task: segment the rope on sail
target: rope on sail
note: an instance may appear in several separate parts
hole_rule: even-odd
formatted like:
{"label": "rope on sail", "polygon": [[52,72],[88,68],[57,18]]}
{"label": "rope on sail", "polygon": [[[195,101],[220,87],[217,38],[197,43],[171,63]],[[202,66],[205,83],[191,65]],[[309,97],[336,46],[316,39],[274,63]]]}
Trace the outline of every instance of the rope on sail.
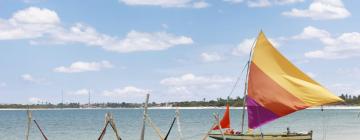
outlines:
{"label": "rope on sail", "polygon": [[247,94],[248,78],[249,78],[248,76],[250,72],[250,64],[252,60],[252,57],[253,53],[257,40],[258,39],[255,39],[251,47],[251,50],[249,54],[249,58],[247,62],[247,71],[245,79],[244,93],[243,100],[243,110],[242,114],[241,127],[241,132],[242,134],[244,129],[245,115],[245,110]]}
{"label": "rope on sail", "polygon": [[249,63],[247,61],[246,63],[243,67],[243,68],[240,73],[235,82],[235,83],[232,88],[228,96],[229,97],[232,95],[238,85],[238,84],[240,81],[243,74]]}

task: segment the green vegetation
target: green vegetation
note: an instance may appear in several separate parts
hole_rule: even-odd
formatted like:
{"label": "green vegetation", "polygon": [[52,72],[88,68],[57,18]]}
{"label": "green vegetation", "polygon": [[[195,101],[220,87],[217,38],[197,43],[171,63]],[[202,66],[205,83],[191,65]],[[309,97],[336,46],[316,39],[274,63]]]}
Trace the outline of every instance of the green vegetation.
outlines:
{"label": "green vegetation", "polygon": [[[53,104],[49,103],[41,104],[33,104],[29,105],[19,104],[0,104],[0,108],[34,108],[38,109],[47,108],[90,108],[88,107],[95,108],[138,108],[142,107],[143,103],[130,103],[123,102],[119,103],[95,103],[90,105],[86,104],[75,103],[59,104]],[[227,99],[219,98],[215,100],[212,100],[206,101],[205,97],[203,100],[199,101],[187,101],[177,102],[157,103],[155,102],[149,103],[149,107],[162,107],[169,106],[190,107],[220,107],[225,106],[227,102],[228,102],[230,106],[239,107],[243,106],[243,99],[239,97],[235,97],[237,98],[231,98]],[[345,103],[341,105],[359,105],[360,107],[360,95],[356,96],[352,96],[347,94],[341,94],[340,98],[344,99]]]}
{"label": "green vegetation", "polygon": [[346,105],[360,105],[360,95],[356,96],[352,96],[347,94],[343,94],[338,97],[342,98],[344,100]]}

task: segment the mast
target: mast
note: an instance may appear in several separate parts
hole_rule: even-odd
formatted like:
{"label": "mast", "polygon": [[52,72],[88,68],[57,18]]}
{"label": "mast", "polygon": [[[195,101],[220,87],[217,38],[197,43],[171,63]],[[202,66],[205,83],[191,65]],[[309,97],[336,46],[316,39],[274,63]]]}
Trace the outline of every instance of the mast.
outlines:
{"label": "mast", "polygon": [[[252,60],[252,58],[254,47],[257,41],[257,38],[256,38],[253,43],[251,47],[251,52],[250,50],[249,58],[247,64],[247,69],[245,83],[244,90],[243,103],[242,114],[241,129],[241,133],[243,133],[244,127],[245,111],[246,103],[248,82],[248,78],[250,70],[250,64]],[[263,31],[260,31],[259,36],[260,34]]]}

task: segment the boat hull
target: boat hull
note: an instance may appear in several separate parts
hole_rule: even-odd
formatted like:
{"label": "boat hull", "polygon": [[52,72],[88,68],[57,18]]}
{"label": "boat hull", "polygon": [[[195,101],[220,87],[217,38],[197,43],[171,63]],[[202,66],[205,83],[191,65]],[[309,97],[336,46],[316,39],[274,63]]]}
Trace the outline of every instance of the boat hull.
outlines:
{"label": "boat hull", "polygon": [[[274,134],[262,134],[264,135],[258,134],[249,134],[231,135],[224,135],[224,136],[226,139],[227,140],[312,140],[312,132],[310,132],[306,134],[302,133],[294,133],[288,134],[284,133]],[[209,138],[210,137],[217,140],[224,140],[223,136],[221,134],[209,134]]]}

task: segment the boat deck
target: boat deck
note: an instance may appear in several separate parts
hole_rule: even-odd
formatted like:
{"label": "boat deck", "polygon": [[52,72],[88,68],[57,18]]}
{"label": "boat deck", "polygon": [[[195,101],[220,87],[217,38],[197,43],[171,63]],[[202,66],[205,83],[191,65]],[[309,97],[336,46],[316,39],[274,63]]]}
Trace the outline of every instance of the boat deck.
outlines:
{"label": "boat deck", "polygon": [[308,132],[310,133],[292,133],[288,134],[284,133],[272,134],[249,134],[231,135],[225,134],[224,137],[220,134],[209,134],[209,138],[210,137],[217,140],[225,140],[223,139],[230,140],[312,140],[312,132]]}

